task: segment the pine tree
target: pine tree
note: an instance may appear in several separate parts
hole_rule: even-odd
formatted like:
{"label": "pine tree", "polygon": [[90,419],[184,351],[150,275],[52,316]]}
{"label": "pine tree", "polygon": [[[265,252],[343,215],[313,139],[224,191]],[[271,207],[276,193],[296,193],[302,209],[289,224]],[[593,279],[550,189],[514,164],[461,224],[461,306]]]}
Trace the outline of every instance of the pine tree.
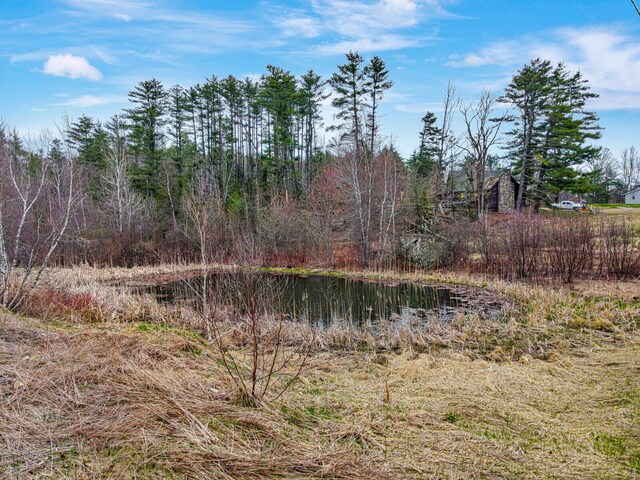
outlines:
{"label": "pine tree", "polygon": [[379,124],[378,126],[378,108],[385,92],[393,86],[393,81],[389,80],[389,72],[384,61],[379,56],[374,56],[370,61],[363,71],[366,80],[365,86],[369,94],[369,102],[370,110],[367,116],[368,142],[368,149],[372,156],[376,154],[376,140],[378,137]]}
{"label": "pine tree", "polygon": [[187,173],[186,158],[189,142],[187,130],[188,113],[187,108],[188,97],[184,89],[179,85],[174,85],[169,92],[168,112],[169,120],[169,135],[173,144],[172,151],[172,157],[176,173],[176,184],[178,193],[184,189],[185,183],[185,178]]}
{"label": "pine tree", "polygon": [[503,99],[517,108],[519,115],[511,118],[516,128],[509,133],[512,158],[516,159],[514,165],[520,173],[520,186],[518,194],[517,209],[521,209],[528,201],[536,211],[548,194],[564,191],[585,192],[590,190],[589,179],[582,174],[579,167],[599,155],[600,149],[587,142],[600,137],[597,115],[585,109],[588,100],[597,97],[590,89],[580,73],[571,74],[562,63],[553,68],[550,62],[535,59],[519,71],[505,91]]}
{"label": "pine tree", "polygon": [[443,132],[437,125],[437,119],[434,113],[428,111],[421,120],[423,127],[419,134],[419,145],[417,150],[413,152],[408,163],[411,169],[418,175],[425,178],[431,173],[432,169],[437,163],[439,147],[439,141]]}
{"label": "pine tree", "polygon": [[318,128],[322,126],[321,107],[322,102],[328,98],[329,94],[325,92],[326,81],[322,80],[320,75],[316,74],[312,69],[301,77],[299,89],[300,101],[300,114],[302,118],[303,126],[304,163],[306,168],[304,177],[308,188],[316,172],[321,166],[318,161],[319,154],[317,147]]}
{"label": "pine tree", "polygon": [[157,197],[160,193],[161,187],[159,179],[159,174],[163,151],[164,137],[163,127],[166,123],[165,115],[167,108],[168,95],[160,81],[154,79],[140,82],[129,95],[129,99],[136,107],[125,110],[130,123],[130,133],[129,138],[135,163],[133,173],[134,185],[145,195]]}
{"label": "pine tree", "polygon": [[82,115],[71,126],[68,138],[71,145],[78,153],[78,159],[79,163],[89,166],[94,171],[98,171],[104,169],[106,135],[100,123],[88,116]]}
{"label": "pine tree", "polygon": [[267,114],[270,127],[268,142],[268,156],[265,160],[266,171],[272,174],[270,187],[275,187],[277,193],[282,187],[287,193],[292,177],[294,162],[294,153],[296,149],[296,142],[293,134],[294,118],[297,112],[299,100],[296,78],[289,72],[277,67],[270,65],[266,67],[269,74],[262,77],[260,93],[261,104]]}
{"label": "pine tree", "polygon": [[348,138],[353,142],[356,154],[359,158],[363,143],[363,121],[364,111],[367,106],[367,96],[369,92],[363,66],[364,58],[358,52],[351,52],[346,55],[347,63],[338,66],[338,72],[333,74],[329,81],[336,94],[331,105],[339,110],[336,118],[345,122],[334,128],[343,132],[343,139]]}
{"label": "pine tree", "polygon": [[550,76],[552,69],[550,62],[536,59],[523,67],[514,77],[506,89],[501,101],[510,105],[518,112],[507,119],[514,123],[514,129],[506,134],[511,138],[509,145],[516,169],[519,173],[519,186],[516,204],[516,210],[520,210],[525,206],[526,196],[532,174],[532,166],[541,141],[542,125],[546,119],[546,111],[549,104],[549,97],[551,90]]}
{"label": "pine tree", "polygon": [[545,140],[538,156],[541,160],[535,183],[536,188],[534,206],[537,209],[547,192],[556,194],[566,190],[581,193],[591,190],[588,180],[578,168],[586,162],[588,162],[600,155],[600,148],[588,144],[587,141],[600,138],[600,128],[597,123],[598,119],[597,114],[585,110],[586,102],[598,96],[590,91],[580,72],[571,74],[562,63],[553,70],[551,77],[551,94],[546,114],[547,118],[543,126]]}

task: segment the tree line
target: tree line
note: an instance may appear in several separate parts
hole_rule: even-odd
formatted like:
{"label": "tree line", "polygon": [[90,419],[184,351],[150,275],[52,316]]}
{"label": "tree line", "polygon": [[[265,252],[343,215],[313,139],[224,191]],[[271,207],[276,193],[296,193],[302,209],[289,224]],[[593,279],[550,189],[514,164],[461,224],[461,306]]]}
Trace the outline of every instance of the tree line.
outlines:
{"label": "tree line", "polygon": [[[396,260],[407,235],[438,235],[438,220],[444,217],[451,171],[466,170],[476,195],[475,216],[483,217],[485,171],[501,166],[510,168],[519,185],[515,210],[538,209],[552,196],[569,190],[601,201],[640,182],[640,162],[635,148],[624,150],[619,163],[609,151],[591,144],[602,135],[597,115],[586,107],[595,96],[580,73],[538,58],[520,69],[500,96],[484,91],[477,102],[464,103],[451,82],[446,90],[441,113],[425,112],[414,152],[405,160],[382,133],[381,104],[393,84],[386,63],[378,56],[367,59],[352,51],[327,80],[311,70],[300,76],[270,64],[259,80],[213,76],[191,87],[165,86],[156,79],[141,81],[129,94],[130,106],[104,123],[85,115],[65,124],[56,135],[43,136],[36,142],[22,138],[5,125],[0,130],[0,165],[4,180],[0,189],[0,276],[6,280],[15,267],[40,261],[113,263],[122,264],[201,258],[205,247],[222,260],[232,258],[261,262],[312,262],[333,265],[348,262],[366,266]],[[324,128],[322,108],[330,101],[338,124]],[[453,130],[458,118],[463,126],[461,133]],[[55,254],[47,253],[55,240]]]}

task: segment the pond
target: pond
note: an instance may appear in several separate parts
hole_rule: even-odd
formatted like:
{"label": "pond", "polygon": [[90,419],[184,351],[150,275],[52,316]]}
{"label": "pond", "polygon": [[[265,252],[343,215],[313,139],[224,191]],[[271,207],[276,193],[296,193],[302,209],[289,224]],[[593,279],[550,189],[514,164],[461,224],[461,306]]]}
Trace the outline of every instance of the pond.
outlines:
{"label": "pond", "polygon": [[[321,326],[327,326],[334,322],[344,322],[356,325],[374,325],[382,321],[389,321],[403,324],[415,319],[426,321],[431,318],[449,319],[457,312],[474,310],[495,311],[498,304],[493,300],[487,302],[486,293],[480,293],[481,303],[473,299],[478,295],[459,287],[414,283],[375,281],[325,275],[310,275],[271,273],[225,273],[212,273],[208,276],[209,298],[217,298],[219,303],[240,308],[246,307],[246,299],[251,296],[259,299],[260,307],[270,313],[283,314],[291,318]],[[152,294],[162,303],[198,305],[203,279],[202,275],[184,279],[166,281],[153,284],[139,284],[133,287],[134,292]]]}

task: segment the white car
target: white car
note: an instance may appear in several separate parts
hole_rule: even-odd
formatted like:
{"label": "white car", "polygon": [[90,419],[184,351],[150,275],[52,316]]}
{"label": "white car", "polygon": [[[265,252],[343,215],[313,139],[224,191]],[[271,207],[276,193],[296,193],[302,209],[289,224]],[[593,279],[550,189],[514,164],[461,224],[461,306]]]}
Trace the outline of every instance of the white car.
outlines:
{"label": "white car", "polygon": [[555,203],[551,204],[552,209],[553,208],[565,210],[571,210],[578,211],[582,209],[582,205],[571,201],[563,201],[559,203]]}

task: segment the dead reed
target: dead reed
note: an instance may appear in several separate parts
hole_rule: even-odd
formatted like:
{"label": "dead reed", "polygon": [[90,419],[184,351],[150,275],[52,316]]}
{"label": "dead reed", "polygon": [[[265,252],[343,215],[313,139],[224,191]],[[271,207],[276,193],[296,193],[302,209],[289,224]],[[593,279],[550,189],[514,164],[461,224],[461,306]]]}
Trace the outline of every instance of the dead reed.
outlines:
{"label": "dead reed", "polygon": [[[218,369],[206,346],[199,342],[173,334],[162,335],[161,344],[155,344],[134,333],[116,333],[87,329],[74,334],[27,328],[5,318],[0,326],[0,475],[4,478],[219,478],[237,479],[278,478],[372,478],[374,472],[366,459],[360,459],[353,447],[321,435],[310,438],[302,429],[283,421],[277,410],[244,408],[232,401],[227,377]],[[378,467],[374,475],[386,478],[385,469]]]}

